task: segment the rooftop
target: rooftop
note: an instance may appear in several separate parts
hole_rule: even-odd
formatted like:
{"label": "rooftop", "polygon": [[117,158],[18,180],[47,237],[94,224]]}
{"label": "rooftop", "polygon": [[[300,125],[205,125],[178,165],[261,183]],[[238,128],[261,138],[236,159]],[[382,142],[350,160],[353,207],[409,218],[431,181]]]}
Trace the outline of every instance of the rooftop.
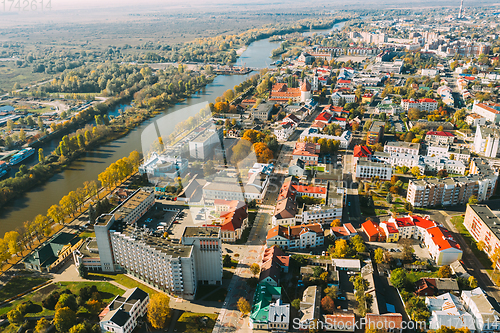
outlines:
{"label": "rooftop", "polygon": [[217,228],[203,227],[185,227],[183,234],[183,237],[190,237],[211,238],[220,238],[220,233],[218,229]]}

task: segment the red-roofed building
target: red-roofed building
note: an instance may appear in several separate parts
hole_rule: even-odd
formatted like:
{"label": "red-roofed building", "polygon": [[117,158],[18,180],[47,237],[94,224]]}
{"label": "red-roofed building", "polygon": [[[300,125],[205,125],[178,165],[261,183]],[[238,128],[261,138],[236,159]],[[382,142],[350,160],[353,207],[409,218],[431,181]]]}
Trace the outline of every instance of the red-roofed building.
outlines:
{"label": "red-roofed building", "polygon": [[313,128],[317,128],[321,130],[323,130],[327,125],[328,124],[322,121],[315,120],[311,126]]}
{"label": "red-roofed building", "polygon": [[248,221],[247,206],[244,201],[233,200],[231,201],[219,199],[214,199],[214,205],[216,210],[219,214],[219,218],[215,221],[221,229],[221,240],[225,242],[234,242],[241,238],[243,232],[248,226]]}
{"label": "red-roofed building", "polygon": [[438,106],[438,102],[436,100],[428,98],[424,98],[424,99],[417,100],[411,99],[403,99],[401,102],[401,106],[404,110],[408,111],[409,109],[414,108],[418,109],[421,111],[432,111],[436,110]]}
{"label": "red-roofed building", "polygon": [[292,159],[301,159],[308,165],[317,165],[319,157],[320,149],[320,145],[316,143],[300,142],[296,142],[294,150],[292,154]]}
{"label": "red-roofed building", "polygon": [[298,185],[292,185],[292,187],[296,194],[296,196],[303,196],[305,195],[316,198],[322,198],[326,200],[326,197],[327,191],[325,187],[314,186]]}
{"label": "red-roofed building", "polygon": [[454,239],[452,235],[448,230],[440,226],[436,226],[426,229],[424,241],[431,255],[435,261],[437,265],[448,265],[457,260],[461,260],[463,251],[461,249],[459,245]]}
{"label": "red-roofed building", "polygon": [[347,119],[343,117],[334,117],[332,118],[331,119],[331,123],[334,124],[339,125],[342,129],[346,129],[345,128],[347,124]]}
{"label": "red-roofed building", "polygon": [[402,323],[403,321],[402,314],[398,313],[390,313],[380,314],[368,313],[365,317],[366,327],[369,328],[380,329],[384,331],[391,332],[399,331],[403,329]]}
{"label": "red-roofed building", "polygon": [[369,147],[361,145],[356,145],[354,148],[353,153],[354,165],[356,165],[357,159],[361,157],[365,157],[369,159],[371,159],[373,153]]}
{"label": "red-roofed building", "polygon": [[280,277],[282,272],[287,273],[289,265],[290,257],[283,252],[278,246],[272,246],[274,247],[266,248],[264,251],[263,259],[261,265],[261,272],[259,278],[259,282],[264,281],[268,283],[273,286],[279,286]]}
{"label": "red-roofed building", "polygon": [[475,100],[472,110],[472,112],[477,114],[483,117],[488,121],[498,124],[500,121],[500,104],[488,102],[480,103],[476,101]]}
{"label": "red-roofed building", "polygon": [[368,238],[368,241],[374,242],[378,241],[382,241],[382,237],[378,223],[368,220],[362,224],[362,229]]}
{"label": "red-roofed building", "polygon": [[311,224],[294,226],[284,226],[278,225],[269,230],[267,236],[266,241],[267,247],[271,247],[277,245],[285,249],[296,249],[298,248],[303,249],[316,247],[324,245],[324,230],[320,223]]}
{"label": "red-roofed building", "polygon": [[347,80],[341,79],[337,81],[336,87],[349,87],[351,84],[351,80]]}
{"label": "red-roofed building", "polygon": [[300,123],[300,119],[296,116],[293,114],[289,114],[289,115],[285,117],[282,121],[283,122],[291,122],[295,124],[293,125],[298,125]]}
{"label": "red-roofed building", "polygon": [[329,123],[332,118],[332,114],[328,113],[330,112],[325,112],[320,113],[316,118],[315,121],[319,121],[327,123]]}
{"label": "red-roofed building", "polygon": [[328,331],[334,331],[339,332],[337,331],[348,332],[355,332],[355,314],[351,311],[343,311],[341,312],[336,312],[332,314],[324,315],[325,330]]}
{"label": "red-roofed building", "polygon": [[331,233],[335,238],[336,239],[348,239],[358,234],[356,230],[352,225],[351,223],[346,223],[341,226],[337,227],[331,227],[330,229]]}
{"label": "red-roofed building", "polygon": [[450,132],[440,131],[428,131],[426,134],[426,140],[434,143],[441,144],[451,144],[453,143],[455,139],[455,135],[454,134]]}

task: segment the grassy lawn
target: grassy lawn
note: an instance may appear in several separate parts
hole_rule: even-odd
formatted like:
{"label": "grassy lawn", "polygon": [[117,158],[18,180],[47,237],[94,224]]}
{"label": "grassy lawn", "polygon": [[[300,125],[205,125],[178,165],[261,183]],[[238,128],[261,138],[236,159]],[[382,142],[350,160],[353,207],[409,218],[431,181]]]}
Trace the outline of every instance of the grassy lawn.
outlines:
{"label": "grassy lawn", "polygon": [[325,170],[324,166],[306,166],[306,170],[314,170],[322,172],[326,171]]}
{"label": "grassy lawn", "polygon": [[19,276],[20,277],[15,277],[10,280],[0,291],[0,301],[4,301],[12,297],[29,290],[34,287],[43,283],[49,280],[49,279],[41,277]]}
{"label": "grassy lawn", "polygon": [[95,280],[104,279],[102,278],[112,280],[128,288],[133,288],[138,287],[148,293],[150,296],[157,293],[157,291],[151,288],[146,285],[135,280],[123,274],[113,274],[93,273],[88,274],[89,279],[97,279]]}
{"label": "grassy lawn", "polygon": [[407,270],[407,276],[408,280],[411,284],[415,284],[419,279],[426,277],[437,277],[437,271],[433,272],[427,272],[423,271],[419,272],[412,272],[414,271],[408,272]]}
{"label": "grassy lawn", "polygon": [[[175,328],[177,332],[191,333],[204,332],[210,332],[212,331],[218,316],[217,314],[210,314],[196,313],[184,312],[176,323]],[[206,325],[202,324],[201,318],[206,318]]]}
{"label": "grassy lawn", "polygon": [[50,294],[54,291],[61,291],[68,288],[72,293],[77,294],[82,287],[87,286],[96,285],[101,295],[103,302],[106,303],[110,302],[117,294],[122,295],[125,291],[107,282],[62,282],[48,285],[34,292],[28,294],[23,297],[0,308],[0,315],[5,314],[23,302],[30,301],[38,305],[35,310],[25,315],[28,317],[46,316],[53,315],[56,311],[44,308],[41,305],[42,301]]}
{"label": "grassy lawn", "polygon": [[463,224],[464,218],[463,216],[455,216],[451,218],[451,221],[460,233],[474,254],[485,268],[489,268],[492,267],[492,263],[488,256],[485,252],[478,249],[477,244],[473,237],[470,234]]}
{"label": "grassy lawn", "polygon": [[84,231],[86,232],[82,232],[79,236],[82,238],[88,238],[92,237],[95,238],[95,232]]}
{"label": "grassy lawn", "polygon": [[375,213],[377,216],[380,215],[385,215],[389,213],[385,210],[379,209],[375,209]]}

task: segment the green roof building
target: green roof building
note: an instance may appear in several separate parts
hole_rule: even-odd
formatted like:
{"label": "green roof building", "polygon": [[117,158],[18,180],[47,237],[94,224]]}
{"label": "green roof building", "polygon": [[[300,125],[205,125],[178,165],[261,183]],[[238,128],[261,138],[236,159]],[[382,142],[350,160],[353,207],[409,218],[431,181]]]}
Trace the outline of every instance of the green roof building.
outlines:
{"label": "green roof building", "polygon": [[49,272],[55,270],[61,266],[67,259],[72,257],[72,252],[81,245],[84,240],[77,235],[70,233],[62,233],[64,232],[58,234],[35,250],[23,260],[26,269],[35,270],[42,272]]}
{"label": "green roof building", "polygon": [[254,295],[252,308],[250,316],[250,324],[252,329],[279,329],[279,328],[288,330],[290,315],[290,305],[281,303],[281,287],[276,287],[271,285],[266,282],[260,282],[257,287]]}

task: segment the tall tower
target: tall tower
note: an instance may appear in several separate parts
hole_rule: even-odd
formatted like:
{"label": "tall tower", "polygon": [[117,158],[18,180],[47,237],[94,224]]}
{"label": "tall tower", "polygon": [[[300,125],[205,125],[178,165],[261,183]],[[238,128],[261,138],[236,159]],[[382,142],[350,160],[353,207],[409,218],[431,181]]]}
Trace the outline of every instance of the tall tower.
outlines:
{"label": "tall tower", "polygon": [[463,0],[461,0],[461,3],[458,16],[458,19],[462,19],[463,11]]}

